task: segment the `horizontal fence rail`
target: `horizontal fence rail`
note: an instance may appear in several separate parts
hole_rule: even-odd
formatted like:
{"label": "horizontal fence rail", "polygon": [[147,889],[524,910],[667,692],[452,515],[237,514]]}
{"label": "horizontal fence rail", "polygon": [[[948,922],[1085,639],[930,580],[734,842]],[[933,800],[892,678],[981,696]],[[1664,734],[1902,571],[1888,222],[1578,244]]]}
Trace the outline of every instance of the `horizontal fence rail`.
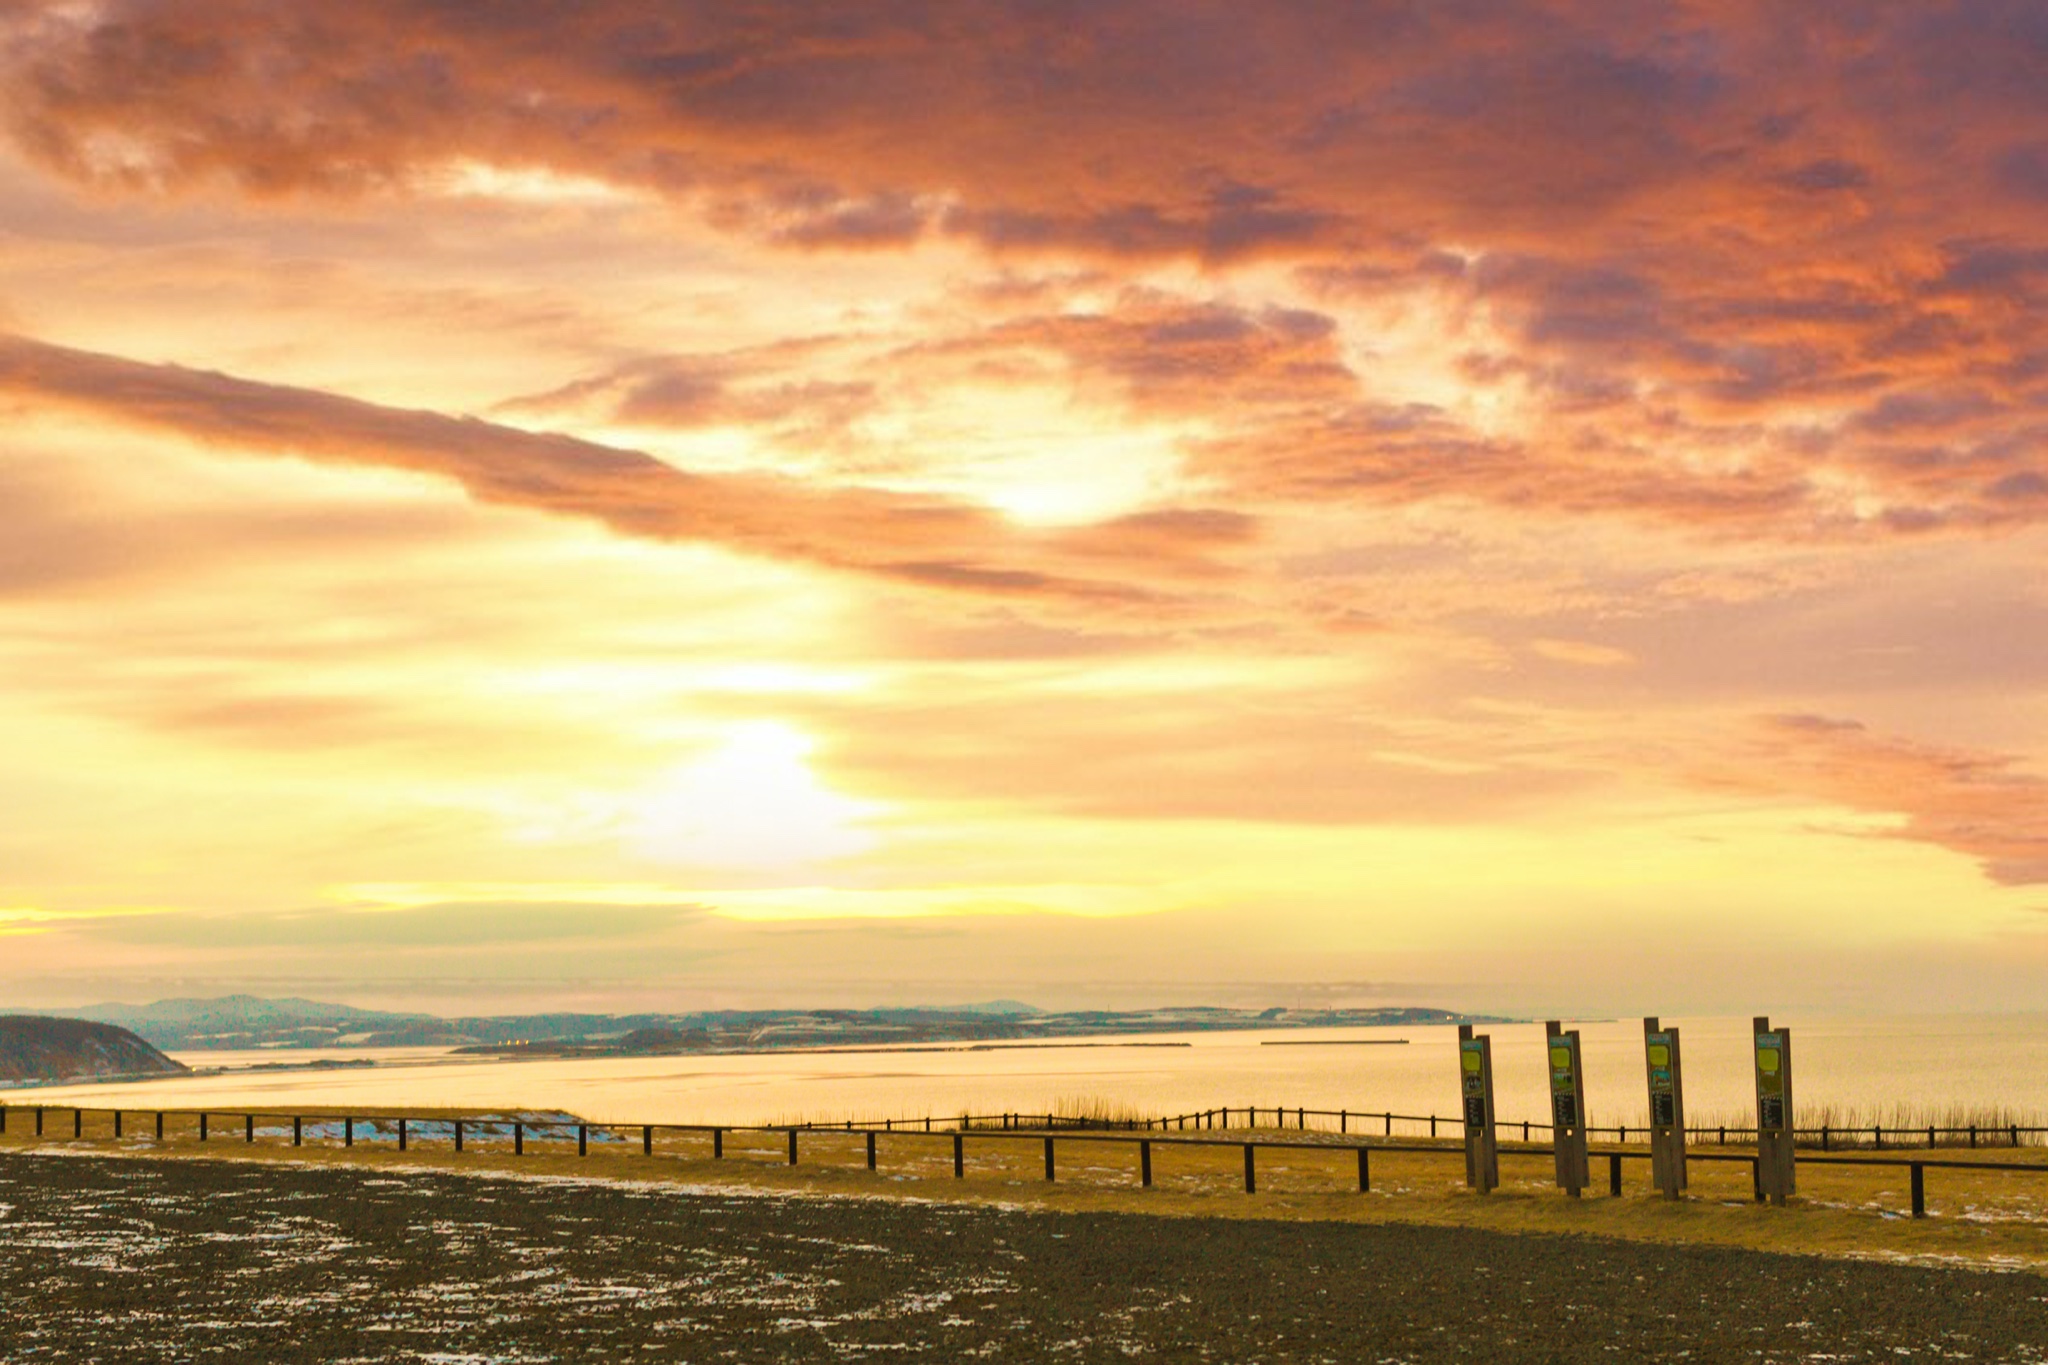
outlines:
{"label": "horizontal fence rail", "polygon": [[[578,1156],[588,1156],[593,1146],[654,1156],[662,1134],[708,1140],[710,1157],[723,1160],[728,1135],[772,1135],[780,1139],[787,1166],[800,1163],[799,1135],[864,1135],[866,1168],[877,1170],[880,1139],[939,1137],[950,1142],[954,1177],[965,1175],[968,1143],[1042,1143],[1045,1180],[1056,1181],[1058,1140],[1136,1146],[1141,1186],[1152,1187],[1155,1148],[1238,1148],[1243,1152],[1243,1189],[1256,1193],[1258,1150],[1356,1152],[1358,1191],[1370,1192],[1372,1153],[1463,1157],[1461,1121],[1443,1116],[1245,1106],[1148,1119],[1103,1119],[1054,1113],[977,1115],[863,1122],[750,1125],[596,1123],[585,1120],[482,1114],[455,1116],[188,1109],[103,1109],[0,1104],[0,1135],[50,1137],[85,1138],[88,1116],[113,1137],[163,1142],[176,1120],[200,1142],[290,1138],[291,1146],[393,1142],[401,1152],[424,1140],[461,1154],[483,1141],[524,1157],[528,1143],[575,1143]],[[1800,1164],[1908,1169],[1912,1217],[1924,1217],[1926,1170],[2048,1174],[2048,1163],[1843,1155],[1805,1155]],[[1222,1132],[1237,1118],[1249,1132],[1269,1113],[1277,1130],[1308,1131],[1307,1118],[1335,1117],[1339,1128],[1319,1138],[1197,1136],[1202,1131]],[[1496,1124],[1510,1138],[1499,1148],[1503,1156],[1544,1157],[1553,1154],[1549,1143],[1513,1141],[1513,1131],[1549,1132],[1549,1124]],[[2022,1126],[1982,1129],[1878,1129],[1878,1133],[1925,1135],[1994,1132],[2018,1147],[2020,1136],[2045,1130]],[[1758,1157],[1735,1152],[1688,1151],[1687,1161],[1748,1163],[1756,1199],[1763,1200]],[[1599,1151],[1608,1163],[1609,1194],[1623,1193],[1623,1162],[1651,1159],[1649,1150]],[[1392,1140],[1395,1123],[1428,1124],[1437,1142]],[[1755,1130],[1717,1127],[1688,1130],[1695,1138],[1714,1133],[1720,1146]],[[1831,1132],[1861,1137],[1874,1129],[1804,1129],[1826,1144]],[[1615,1134],[1623,1146],[1630,1131],[1647,1134],[1647,1129],[1624,1126],[1587,1130]],[[1378,1135],[1350,1127],[1350,1120],[1377,1122]]]}
{"label": "horizontal fence rail", "polygon": [[[1355,1110],[1249,1105],[1215,1108],[1153,1118],[1114,1118],[1011,1111],[997,1114],[971,1114],[828,1123],[808,1121],[797,1126],[812,1130],[856,1131],[868,1127],[897,1132],[947,1132],[951,1127],[1104,1131],[1184,1131],[1267,1127],[1356,1135],[1458,1136],[1462,1131],[1462,1116]],[[1970,1147],[2019,1147],[2048,1134],[2048,1127],[2017,1124],[1922,1125],[1904,1126],[1826,1124],[1794,1129],[1798,1144],[1830,1152],[1868,1140],[1873,1147],[1938,1147],[1945,1141]],[[1746,1126],[1702,1124],[1686,1127],[1688,1143],[1744,1146],[1755,1141],[1756,1129]],[[1607,1135],[1619,1143],[1649,1140],[1648,1124],[1587,1126],[1589,1139]],[[1511,1138],[1518,1132],[1525,1143],[1550,1134],[1553,1126],[1541,1120],[1499,1121],[1496,1130]]]}

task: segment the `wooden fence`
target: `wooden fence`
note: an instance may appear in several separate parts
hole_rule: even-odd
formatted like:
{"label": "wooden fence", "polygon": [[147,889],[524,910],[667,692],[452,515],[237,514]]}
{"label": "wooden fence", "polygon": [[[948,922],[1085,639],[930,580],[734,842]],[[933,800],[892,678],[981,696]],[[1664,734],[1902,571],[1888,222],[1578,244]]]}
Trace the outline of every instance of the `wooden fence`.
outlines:
{"label": "wooden fence", "polygon": [[[449,1142],[454,1153],[475,1149],[480,1139],[524,1157],[529,1141],[575,1142],[578,1156],[588,1156],[594,1136],[601,1143],[629,1142],[637,1135],[643,1156],[656,1155],[658,1136],[687,1136],[709,1144],[709,1157],[723,1159],[728,1134],[774,1134],[784,1140],[788,1166],[799,1164],[799,1134],[864,1134],[866,1169],[877,1170],[882,1138],[950,1141],[953,1175],[965,1177],[968,1143],[1042,1143],[1044,1179],[1056,1180],[1059,1139],[1134,1146],[1141,1186],[1152,1187],[1155,1149],[1241,1148],[1244,1191],[1256,1194],[1258,1150],[1355,1151],[1358,1191],[1370,1192],[1373,1153],[1410,1153],[1462,1159],[1462,1142],[1395,1141],[1387,1136],[1398,1119],[1450,1123],[1439,1116],[1337,1113],[1383,1121],[1379,1136],[1346,1132],[1323,1138],[1192,1136],[1193,1131],[1220,1130],[1238,1113],[1253,1127],[1262,1113],[1307,1116],[1329,1111],[1221,1109],[1144,1121],[1103,1121],[1056,1115],[963,1115],[954,1127],[926,1118],[859,1125],[786,1124],[782,1125],[614,1124],[491,1115],[427,1118],[415,1115],[335,1114],[203,1110],[138,1110],[0,1105],[0,1135],[28,1136],[22,1129],[32,1120],[34,1135],[85,1137],[87,1115],[105,1116],[96,1126],[118,1137],[166,1139],[168,1120],[183,1120],[200,1142],[217,1141],[215,1119],[230,1119],[226,1136],[254,1145],[261,1133],[282,1136],[286,1120],[294,1147],[323,1138],[320,1125],[338,1125],[343,1148],[392,1133],[401,1152],[423,1139]],[[2000,1162],[1821,1155],[1801,1157],[1801,1163],[1909,1168],[1912,1217],[1925,1217],[1925,1171],[1932,1169],[2048,1173],[2048,1162]],[[1609,1194],[1623,1194],[1623,1162],[1650,1159],[1648,1150],[1606,1150]],[[1758,1157],[1730,1152],[1691,1152],[1689,1161],[1749,1163],[1754,1197],[1763,1199]],[[1550,1146],[1532,1143],[1511,1145],[1502,1155],[1547,1156]],[[145,1119],[145,1133],[131,1133],[127,1120]]]}

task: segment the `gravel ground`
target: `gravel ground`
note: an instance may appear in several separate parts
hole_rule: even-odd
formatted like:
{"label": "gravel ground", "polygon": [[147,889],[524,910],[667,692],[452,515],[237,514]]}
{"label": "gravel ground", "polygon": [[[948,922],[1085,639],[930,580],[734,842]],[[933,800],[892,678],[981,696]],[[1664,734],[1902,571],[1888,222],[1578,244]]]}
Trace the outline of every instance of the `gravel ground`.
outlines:
{"label": "gravel ground", "polygon": [[1744,1251],[1423,1227],[1030,1212],[892,1200],[761,1196],[610,1183],[175,1160],[0,1155],[0,1362],[440,1362],[955,1359],[1401,1362],[2048,1361],[2048,1280],[2035,1276],[1858,1263]]}

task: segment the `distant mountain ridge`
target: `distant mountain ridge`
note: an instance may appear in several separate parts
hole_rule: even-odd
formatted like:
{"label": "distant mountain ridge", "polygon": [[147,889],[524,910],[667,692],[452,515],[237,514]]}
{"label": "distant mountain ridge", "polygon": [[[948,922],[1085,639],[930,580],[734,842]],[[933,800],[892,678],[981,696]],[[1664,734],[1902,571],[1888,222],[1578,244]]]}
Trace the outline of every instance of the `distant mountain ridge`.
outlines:
{"label": "distant mountain ridge", "polygon": [[732,1010],[614,1015],[567,1012],[457,1018],[379,1011],[301,999],[234,995],[208,999],[173,999],[142,1006],[111,1003],[49,1014],[120,1026],[157,1048],[179,1051],[420,1046],[561,1050],[553,1045],[625,1047],[632,1051],[739,1051],[900,1043],[1049,1039],[1087,1035],[1272,1028],[1382,1026],[1498,1022],[1498,1017],[1416,1007],[1357,1009],[1241,1009],[1200,1005],[1131,1011],[1044,1011],[1011,999],[956,1006],[805,1010]]}
{"label": "distant mountain ridge", "polygon": [[68,1018],[29,1015],[0,1017],[0,1082],[12,1083],[104,1079],[177,1074],[189,1070],[131,1032],[115,1025]]}
{"label": "distant mountain ridge", "polygon": [[161,1049],[186,1050],[288,1046],[330,1046],[348,1035],[388,1033],[442,1022],[425,1014],[400,1014],[295,998],[276,999],[240,994],[207,999],[189,998],[168,999],[141,1006],[109,1002],[54,1014],[120,1026]]}

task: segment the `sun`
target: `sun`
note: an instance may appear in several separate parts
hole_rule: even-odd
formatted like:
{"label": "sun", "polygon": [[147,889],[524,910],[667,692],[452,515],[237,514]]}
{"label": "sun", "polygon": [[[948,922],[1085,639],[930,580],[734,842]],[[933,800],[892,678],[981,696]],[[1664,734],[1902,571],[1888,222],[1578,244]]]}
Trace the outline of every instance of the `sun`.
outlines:
{"label": "sun", "polygon": [[732,727],[719,745],[704,756],[671,771],[638,805],[632,840],[636,851],[655,861],[696,867],[774,871],[791,870],[868,851],[877,841],[861,822],[877,813],[880,807],[833,792],[811,769],[808,758],[815,745],[809,737],[785,723],[755,720]]}

